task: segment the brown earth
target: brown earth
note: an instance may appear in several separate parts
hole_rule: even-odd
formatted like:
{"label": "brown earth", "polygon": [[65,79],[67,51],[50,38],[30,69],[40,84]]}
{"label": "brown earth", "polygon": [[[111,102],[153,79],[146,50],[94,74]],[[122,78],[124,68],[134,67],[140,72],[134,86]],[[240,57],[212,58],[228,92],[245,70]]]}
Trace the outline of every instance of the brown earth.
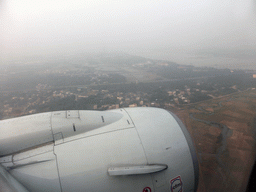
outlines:
{"label": "brown earth", "polygon": [[[184,123],[193,138],[198,156],[200,171],[198,192],[213,191],[245,191],[253,164],[255,159],[256,151],[256,141],[254,135],[256,126],[254,120],[256,117],[256,90],[251,91],[241,92],[235,95],[202,103],[188,106],[190,107],[180,105],[179,108],[174,109],[174,111]],[[227,145],[226,149],[217,158],[218,150],[222,144],[221,128],[208,125],[208,124],[191,119],[189,115],[192,113],[197,118],[226,125],[230,130],[226,141]],[[200,107],[204,109],[204,111],[198,110]],[[218,103],[222,101],[221,108]]]}

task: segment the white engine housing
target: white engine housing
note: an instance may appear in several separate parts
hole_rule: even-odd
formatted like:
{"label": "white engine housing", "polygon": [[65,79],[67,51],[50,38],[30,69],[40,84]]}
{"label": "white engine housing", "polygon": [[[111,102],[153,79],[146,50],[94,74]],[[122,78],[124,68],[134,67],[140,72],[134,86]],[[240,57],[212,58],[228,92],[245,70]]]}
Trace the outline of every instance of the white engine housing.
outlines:
{"label": "white engine housing", "polygon": [[156,108],[127,108],[107,111],[62,111],[43,113],[0,121],[0,163],[14,178],[30,191],[147,191],[196,191],[198,183],[199,174],[197,157],[192,141],[184,125],[175,115],[165,110]]}

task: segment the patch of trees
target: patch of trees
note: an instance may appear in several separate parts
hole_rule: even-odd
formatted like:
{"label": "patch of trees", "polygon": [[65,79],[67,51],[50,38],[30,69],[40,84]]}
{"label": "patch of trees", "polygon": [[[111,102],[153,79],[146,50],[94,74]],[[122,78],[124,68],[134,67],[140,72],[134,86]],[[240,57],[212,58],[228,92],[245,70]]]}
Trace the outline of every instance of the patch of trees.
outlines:
{"label": "patch of trees", "polygon": [[[93,109],[93,106],[96,105],[99,107],[100,107],[103,105],[112,104],[116,104],[118,103],[116,98],[108,98],[110,97],[103,98],[103,96],[102,94],[98,94],[98,95],[89,96],[88,98],[79,98],[77,101],[74,95],[68,97],[62,98],[55,98],[48,103],[47,104],[39,105],[35,107],[36,111],[41,112],[46,110],[43,109],[49,109],[50,111],[69,110],[82,110]],[[33,108],[32,106],[31,110]]]}
{"label": "patch of trees", "polygon": [[169,101],[170,98],[169,97],[168,93],[164,90],[160,88],[158,89],[156,89],[152,94],[150,98],[150,100],[151,102],[156,101],[160,103],[163,103]]}
{"label": "patch of trees", "polygon": [[193,103],[203,101],[209,99],[211,99],[211,97],[204,94],[200,92],[196,92],[189,98],[191,103]]}

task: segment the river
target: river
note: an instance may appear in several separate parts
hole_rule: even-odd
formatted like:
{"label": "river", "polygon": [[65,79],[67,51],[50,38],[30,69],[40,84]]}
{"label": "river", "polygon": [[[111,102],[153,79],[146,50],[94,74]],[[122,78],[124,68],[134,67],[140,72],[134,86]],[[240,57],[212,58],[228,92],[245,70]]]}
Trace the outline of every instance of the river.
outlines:
{"label": "river", "polygon": [[[209,112],[205,110],[201,107],[196,108],[201,111],[203,112],[201,113],[191,113],[189,114],[190,118],[196,121],[204,123],[208,125],[216,127],[220,129],[221,131],[220,136],[219,134],[217,143],[221,143],[220,147],[217,149],[216,158],[216,159],[218,163],[222,168],[227,169],[227,168],[221,159],[221,155],[226,151],[227,147],[227,138],[231,136],[233,132],[231,129],[230,129],[225,125],[217,122],[209,121],[201,119],[194,117],[194,115],[199,114],[206,113],[209,115],[214,115],[214,112]],[[222,101],[218,103],[219,107],[222,107],[222,104],[220,104],[224,101]]]}

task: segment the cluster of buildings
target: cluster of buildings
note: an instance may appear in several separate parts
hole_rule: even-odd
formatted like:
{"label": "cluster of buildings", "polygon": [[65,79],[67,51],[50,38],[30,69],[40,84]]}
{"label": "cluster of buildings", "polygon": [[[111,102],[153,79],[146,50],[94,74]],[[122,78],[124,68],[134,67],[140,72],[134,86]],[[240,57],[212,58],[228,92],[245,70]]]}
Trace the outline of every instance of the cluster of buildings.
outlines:
{"label": "cluster of buildings", "polygon": [[[38,109],[42,109],[42,105],[46,110],[48,106],[57,101],[61,103],[62,102],[66,102],[65,98],[72,99],[72,102],[91,102],[84,110],[90,109],[91,110],[104,110],[121,108],[126,107],[168,107],[177,105],[182,104],[186,104],[193,103],[192,98],[198,95],[204,95],[210,98],[214,98],[217,96],[221,96],[215,91],[220,91],[218,90],[208,91],[201,88],[203,87],[200,83],[196,83],[194,87],[185,86],[181,88],[172,90],[163,90],[165,96],[164,99],[158,99],[157,93],[152,97],[154,93],[141,91],[135,92],[129,92],[129,89],[125,92],[117,91],[111,91],[106,89],[102,90],[98,90],[97,88],[92,86],[88,87],[70,87],[60,88],[55,90],[46,84],[38,84],[35,90],[22,93],[16,93],[16,95],[10,92],[10,96],[6,96],[7,99],[2,103],[0,102],[1,109],[0,114],[2,118],[31,114],[41,112],[43,112]],[[236,85],[229,88],[235,90],[237,89]]]}
{"label": "cluster of buildings", "polygon": [[[157,99],[153,101],[150,99],[151,95],[150,93],[140,92],[135,93],[131,92],[111,92],[108,90],[98,90],[90,88],[83,87],[79,87],[75,89],[69,90],[68,88],[56,90],[51,90],[48,85],[38,84],[36,87],[36,91],[27,93],[26,99],[23,97],[15,96],[10,99],[4,106],[2,112],[4,116],[8,116],[13,114],[13,109],[19,109],[21,115],[32,114],[41,111],[37,111],[38,106],[42,105],[46,106],[52,102],[61,99],[73,97],[75,102],[81,100],[79,99],[84,99],[96,97],[100,96],[97,102],[92,104],[90,109],[99,110],[115,109],[123,107],[147,107],[151,106],[156,107],[161,107]],[[178,89],[172,91],[168,91],[169,99],[165,103],[166,107],[175,104],[181,104],[181,100],[184,103],[189,103],[190,101],[188,97],[191,93],[189,88],[182,91]],[[114,101],[114,103],[105,103],[109,100]],[[24,102],[20,101],[24,100]]]}

